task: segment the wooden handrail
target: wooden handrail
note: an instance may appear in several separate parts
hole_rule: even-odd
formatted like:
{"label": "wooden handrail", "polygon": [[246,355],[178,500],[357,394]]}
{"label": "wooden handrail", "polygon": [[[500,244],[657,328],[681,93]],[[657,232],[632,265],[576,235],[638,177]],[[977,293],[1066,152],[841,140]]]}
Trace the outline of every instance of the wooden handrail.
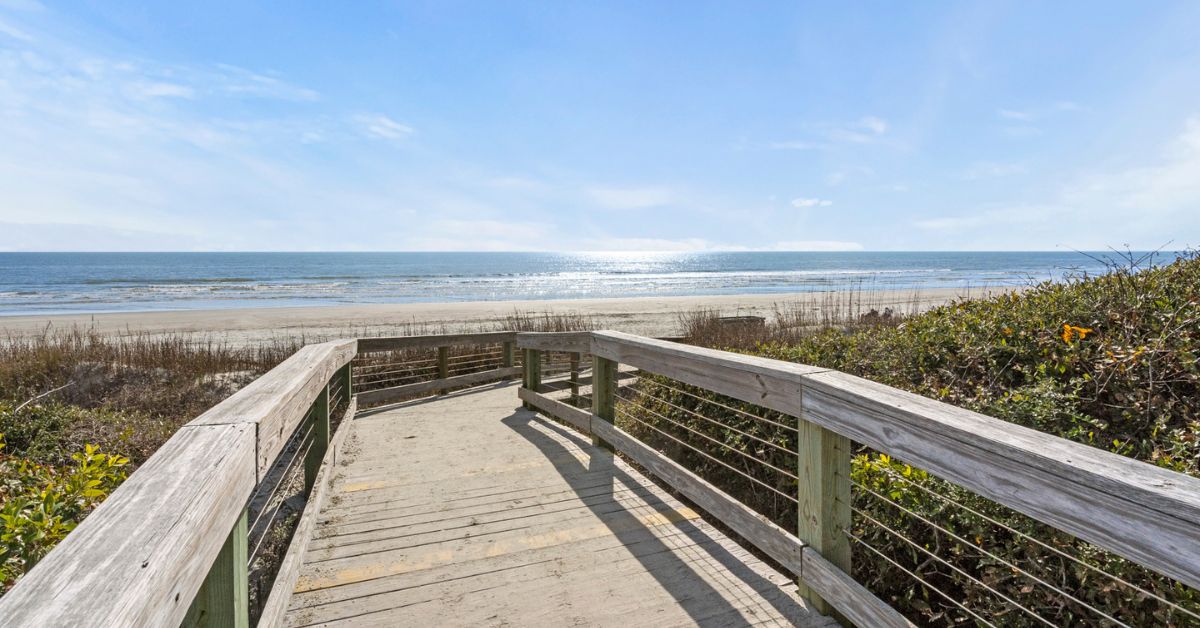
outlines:
{"label": "wooden handrail", "polygon": [[320,389],[355,355],[355,340],[309,345],[179,430],[0,600],[0,623],[16,626],[177,626],[183,620],[235,524],[242,518],[250,495],[305,415]]}
{"label": "wooden handrail", "polygon": [[508,331],[474,333],[413,336],[359,338],[357,346],[358,353],[362,354],[375,352],[463,345],[490,344],[496,344],[514,341],[517,333]]}
{"label": "wooden handrail", "polygon": [[[1192,587],[1200,586],[1200,479],[828,369],[708,349],[610,331],[594,331],[588,353],[808,421],[897,458]],[[534,346],[551,351],[578,350],[578,337],[520,333],[517,337],[518,347]]]}

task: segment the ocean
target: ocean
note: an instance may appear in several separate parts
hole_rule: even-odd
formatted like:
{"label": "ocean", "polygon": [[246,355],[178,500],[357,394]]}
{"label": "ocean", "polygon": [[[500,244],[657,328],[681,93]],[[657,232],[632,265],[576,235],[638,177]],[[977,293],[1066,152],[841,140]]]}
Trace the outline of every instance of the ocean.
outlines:
{"label": "ocean", "polygon": [[996,287],[1059,279],[1069,273],[1103,273],[1104,265],[1078,252],[848,252],[554,253],[0,253],[0,316],[375,303],[431,302],[778,293],[854,289],[894,289],[915,290],[951,287]]}

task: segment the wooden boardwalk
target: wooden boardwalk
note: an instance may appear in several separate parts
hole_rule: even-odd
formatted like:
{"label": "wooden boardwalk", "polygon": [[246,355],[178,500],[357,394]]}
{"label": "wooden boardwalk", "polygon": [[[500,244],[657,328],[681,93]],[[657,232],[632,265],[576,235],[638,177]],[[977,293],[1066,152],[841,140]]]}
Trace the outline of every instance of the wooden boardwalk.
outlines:
{"label": "wooden boardwalk", "polygon": [[351,424],[332,481],[331,491],[314,528],[286,617],[287,625],[422,626],[474,625],[559,626],[790,625],[835,626],[833,620],[814,613],[795,595],[796,584],[721,534],[682,503],[588,439],[519,406],[514,383],[497,385],[359,414]]}

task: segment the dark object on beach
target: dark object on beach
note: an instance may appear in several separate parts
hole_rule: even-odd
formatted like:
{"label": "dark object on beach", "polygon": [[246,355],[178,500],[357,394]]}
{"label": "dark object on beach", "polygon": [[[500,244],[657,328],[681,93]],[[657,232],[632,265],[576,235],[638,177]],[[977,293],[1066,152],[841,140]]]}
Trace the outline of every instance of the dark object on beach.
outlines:
{"label": "dark object on beach", "polygon": [[718,318],[718,322],[723,325],[729,326],[746,327],[764,327],[766,321],[765,317],[759,316],[722,316]]}

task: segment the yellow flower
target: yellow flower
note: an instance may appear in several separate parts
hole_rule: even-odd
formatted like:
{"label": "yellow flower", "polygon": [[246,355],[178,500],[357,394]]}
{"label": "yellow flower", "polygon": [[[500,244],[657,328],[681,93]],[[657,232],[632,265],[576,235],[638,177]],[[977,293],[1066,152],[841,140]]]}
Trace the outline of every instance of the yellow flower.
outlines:
{"label": "yellow flower", "polygon": [[1074,326],[1068,324],[1064,324],[1061,336],[1065,343],[1070,344],[1074,338],[1081,340],[1094,331],[1093,329]]}

